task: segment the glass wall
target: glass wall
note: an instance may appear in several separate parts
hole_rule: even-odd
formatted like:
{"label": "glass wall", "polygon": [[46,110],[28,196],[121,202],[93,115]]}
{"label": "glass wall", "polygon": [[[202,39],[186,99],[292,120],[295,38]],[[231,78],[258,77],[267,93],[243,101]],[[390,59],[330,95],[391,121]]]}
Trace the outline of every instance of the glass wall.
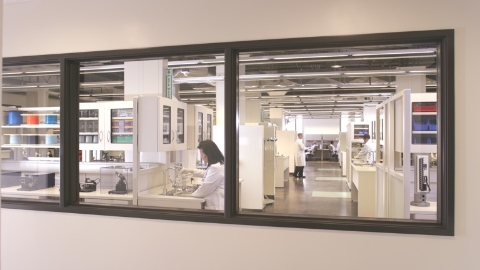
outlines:
{"label": "glass wall", "polygon": [[439,118],[437,111],[437,44],[430,43],[355,47],[317,48],[298,50],[255,51],[239,54],[239,90],[241,94],[239,124],[239,162],[240,214],[312,216],[335,216],[359,218],[381,218],[437,220],[437,125]]}
{"label": "glass wall", "polygon": [[79,164],[80,199],[82,203],[196,210],[224,211],[224,123],[216,116],[223,115],[224,67],[222,55],[190,55],[159,58],[91,61],[80,63],[79,108]]}
{"label": "glass wall", "polygon": [[2,107],[1,175],[1,198],[10,199],[29,200],[58,201],[59,197],[60,177],[60,111],[59,91],[60,87],[60,69],[58,63],[48,64],[9,66],[3,66]]}

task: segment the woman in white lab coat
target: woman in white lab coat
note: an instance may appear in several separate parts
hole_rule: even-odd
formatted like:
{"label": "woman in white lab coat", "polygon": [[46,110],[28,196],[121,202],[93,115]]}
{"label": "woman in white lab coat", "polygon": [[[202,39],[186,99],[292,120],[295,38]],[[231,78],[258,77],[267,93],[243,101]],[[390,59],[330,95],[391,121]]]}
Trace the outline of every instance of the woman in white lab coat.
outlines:
{"label": "woman in white lab coat", "polygon": [[206,170],[190,169],[185,168],[180,171],[180,174],[193,174],[193,177],[202,177],[203,179],[201,186],[192,194],[192,197],[205,198],[205,209],[214,210],[224,210],[224,191],[225,187],[224,166],[224,157],[216,144],[210,140],[206,140],[199,143],[198,148],[200,152],[202,160],[208,165]]}
{"label": "woman in white lab coat", "polygon": [[306,164],[305,150],[306,148],[304,144],[303,143],[303,135],[302,133],[298,133],[298,138],[295,143],[295,154],[296,152],[295,159],[295,164],[294,177],[299,178],[306,178],[303,174],[304,167]]}

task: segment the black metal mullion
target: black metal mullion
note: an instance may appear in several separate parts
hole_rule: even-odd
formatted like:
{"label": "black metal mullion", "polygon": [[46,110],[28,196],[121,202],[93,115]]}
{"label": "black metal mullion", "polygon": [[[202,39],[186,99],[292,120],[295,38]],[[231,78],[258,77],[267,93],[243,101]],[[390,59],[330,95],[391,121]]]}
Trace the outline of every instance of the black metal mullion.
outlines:
{"label": "black metal mullion", "polygon": [[78,152],[79,148],[78,131],[79,93],[79,63],[62,58],[60,62],[60,207],[66,207],[76,203],[79,199],[79,186],[78,182],[79,170],[79,157]]}
{"label": "black metal mullion", "polygon": [[238,125],[237,121],[238,117],[238,106],[239,102],[238,85],[238,53],[230,47],[225,49],[225,75],[224,84],[225,82],[224,96],[225,102],[224,106],[225,116],[225,178],[225,217],[230,218],[234,216],[238,210],[239,203],[238,192]]}

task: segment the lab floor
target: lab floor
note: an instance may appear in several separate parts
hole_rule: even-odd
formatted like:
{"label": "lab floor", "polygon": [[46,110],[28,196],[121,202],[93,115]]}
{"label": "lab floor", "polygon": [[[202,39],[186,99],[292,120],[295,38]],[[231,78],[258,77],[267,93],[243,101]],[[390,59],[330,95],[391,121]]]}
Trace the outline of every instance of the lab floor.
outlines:
{"label": "lab floor", "polygon": [[297,179],[290,175],[288,182],[285,180],[285,188],[275,188],[275,196],[273,204],[268,204],[264,209],[264,213],[286,214],[309,215],[336,216],[357,216],[357,203],[352,202],[350,198],[350,192],[346,183],[345,177],[341,176],[341,169],[338,162],[320,161],[307,161],[307,165],[304,169],[304,178]]}

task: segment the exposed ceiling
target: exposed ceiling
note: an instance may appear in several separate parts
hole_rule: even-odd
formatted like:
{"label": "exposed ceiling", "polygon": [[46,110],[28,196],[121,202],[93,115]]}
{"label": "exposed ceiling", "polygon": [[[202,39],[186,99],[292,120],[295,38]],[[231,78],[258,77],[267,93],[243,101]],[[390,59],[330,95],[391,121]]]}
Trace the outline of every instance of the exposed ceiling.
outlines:
{"label": "exposed ceiling", "polygon": [[[246,100],[260,100],[267,119],[270,108],[283,108],[286,113],[292,115],[302,115],[309,118],[336,118],[346,115],[352,117],[361,115],[364,106],[381,102],[396,92],[397,76],[426,76],[426,91],[435,93],[437,84],[437,56],[435,44],[418,44],[411,45],[372,47],[338,48],[334,49],[255,52],[240,55],[240,72],[239,79],[240,91],[245,91]],[[182,101],[192,104],[200,104],[215,108],[217,84],[223,84],[223,69],[222,55],[201,55],[168,58],[168,65],[173,71],[173,82]],[[123,60],[106,61],[82,62],[80,78],[80,97],[82,102],[92,102],[102,100],[123,100],[124,82]],[[47,89],[52,97],[59,97],[59,66],[54,64],[46,65],[3,67],[3,92],[23,95],[27,92]]]}

